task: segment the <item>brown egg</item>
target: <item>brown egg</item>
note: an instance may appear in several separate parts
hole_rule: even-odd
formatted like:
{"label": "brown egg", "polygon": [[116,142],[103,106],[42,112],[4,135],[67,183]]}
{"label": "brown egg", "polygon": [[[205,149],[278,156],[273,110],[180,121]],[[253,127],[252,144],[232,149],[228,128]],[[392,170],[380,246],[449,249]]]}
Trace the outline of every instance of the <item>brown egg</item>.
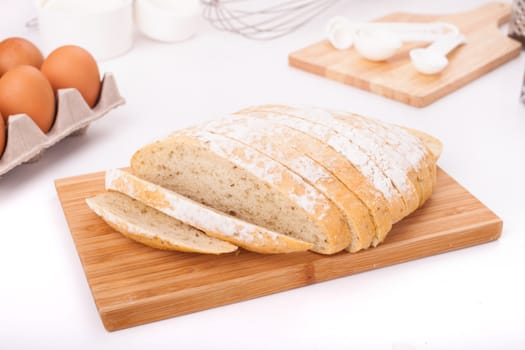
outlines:
{"label": "brown egg", "polygon": [[100,76],[97,64],[92,55],[87,51],[77,46],[67,45],[56,49],[47,57],[42,65],[41,70],[50,82],[55,92],[59,89],[68,88],[76,88],[81,94],[89,106],[93,107],[97,101],[100,89]]}
{"label": "brown egg", "polygon": [[0,77],[9,70],[21,65],[30,65],[40,69],[43,61],[43,57],[41,51],[36,46],[26,39],[16,37],[12,37],[0,42]]}
{"label": "brown egg", "polygon": [[53,123],[55,115],[55,97],[51,85],[44,75],[39,70],[32,66],[24,65],[10,70],[0,78],[0,112],[6,122],[8,117],[12,115],[24,113],[30,116],[40,129],[45,133],[50,129]]}
{"label": "brown egg", "polygon": [[6,141],[6,132],[4,122],[4,120],[1,114],[0,115],[0,160],[1,158],[5,147]]}

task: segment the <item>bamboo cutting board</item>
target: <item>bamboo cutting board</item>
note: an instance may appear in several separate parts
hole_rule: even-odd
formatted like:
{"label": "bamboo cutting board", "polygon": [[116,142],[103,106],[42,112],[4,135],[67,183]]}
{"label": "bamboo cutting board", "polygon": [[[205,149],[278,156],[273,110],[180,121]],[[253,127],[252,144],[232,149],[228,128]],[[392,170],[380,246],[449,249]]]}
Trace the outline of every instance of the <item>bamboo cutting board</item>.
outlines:
{"label": "bamboo cutting board", "polygon": [[326,40],[289,54],[289,64],[294,67],[402,102],[418,107],[424,107],[506,62],[519,55],[522,46],[518,41],[508,38],[499,30],[498,26],[508,21],[511,13],[511,5],[507,3],[489,3],[477,9],[459,14],[439,15],[425,15],[405,13],[397,13],[378,19],[378,21],[395,21],[417,22],[444,21],[457,25],[462,33],[466,36],[467,44],[458,48],[449,55],[449,65],[442,73],[430,76],[418,73],[411,65],[408,53],[412,48],[425,46],[421,44],[406,44],[391,58],[384,62],[374,62],[364,59],[352,48],[343,51],[337,50]]}
{"label": "bamboo cutting board", "polygon": [[325,256],[310,252],[275,255],[264,255],[243,251],[222,256],[215,256],[161,251],[134,242],[117,233],[90,210],[85,203],[85,199],[104,190],[104,172],[57,180],[55,184],[73,238],[102,321],[107,330],[116,330],[240,301],[419,258],[487,242],[497,239],[501,235],[502,221],[492,212],[443,171],[439,169],[436,189],[431,199],[420,209],[396,225],[383,244],[375,248],[353,254],[344,252],[331,256]]}

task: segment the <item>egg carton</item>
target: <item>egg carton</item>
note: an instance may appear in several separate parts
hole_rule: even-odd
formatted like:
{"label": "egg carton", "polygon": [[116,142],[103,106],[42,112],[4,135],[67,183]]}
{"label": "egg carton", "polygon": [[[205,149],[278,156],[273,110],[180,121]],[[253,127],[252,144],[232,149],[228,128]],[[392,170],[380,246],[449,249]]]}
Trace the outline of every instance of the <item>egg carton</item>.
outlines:
{"label": "egg carton", "polygon": [[102,80],[100,96],[96,105],[91,109],[77,90],[71,88],[58,90],[58,98],[56,118],[50,131],[44,134],[27,114],[20,114],[9,116],[7,126],[7,140],[4,152],[0,157],[0,176],[6,173],[20,164],[38,160],[44,150],[52,146],[61,140],[69,136],[81,135],[85,133],[90,123],[100,118],[113,109],[125,103],[124,99],[119,93],[114,76],[110,73],[106,73]]}

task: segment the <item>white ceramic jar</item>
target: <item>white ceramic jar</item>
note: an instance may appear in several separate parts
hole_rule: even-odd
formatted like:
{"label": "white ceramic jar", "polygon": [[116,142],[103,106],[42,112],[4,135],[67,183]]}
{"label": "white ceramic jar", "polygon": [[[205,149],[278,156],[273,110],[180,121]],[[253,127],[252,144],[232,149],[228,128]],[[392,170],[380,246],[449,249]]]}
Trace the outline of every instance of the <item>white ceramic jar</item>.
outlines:
{"label": "white ceramic jar", "polygon": [[201,8],[199,0],[135,0],[135,15],[137,26],[143,34],[153,39],[166,42],[176,42],[185,40],[193,36],[196,32],[200,24],[200,20]]}
{"label": "white ceramic jar", "polygon": [[39,28],[41,35],[44,52],[48,53],[57,47],[70,44],[81,46],[90,52],[98,60],[104,60],[118,56],[128,51],[133,46],[133,0],[38,0],[37,4]]}

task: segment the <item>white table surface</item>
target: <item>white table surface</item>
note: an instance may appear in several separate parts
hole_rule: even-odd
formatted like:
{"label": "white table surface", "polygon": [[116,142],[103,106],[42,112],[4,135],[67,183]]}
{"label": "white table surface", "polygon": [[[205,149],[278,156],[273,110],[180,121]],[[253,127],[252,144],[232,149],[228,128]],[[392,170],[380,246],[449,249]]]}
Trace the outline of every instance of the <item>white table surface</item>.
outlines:
{"label": "white table surface", "polygon": [[[127,104],[93,124],[85,136],[67,139],[45,153],[40,161],[19,167],[0,179],[0,349],[264,349],[269,348],[286,349],[525,349],[525,108],[518,100],[525,59],[523,55],[424,109],[418,109],[288,67],[287,54],[320,38],[324,23],[337,13],[364,20],[400,10],[438,13],[465,10],[484,2],[480,1],[353,0],[341,2],[296,33],[272,42],[255,42],[217,31],[205,24],[194,39],[180,44],[164,44],[151,41],[137,34],[135,46],[128,54],[100,64],[101,70],[114,73]],[[251,105],[271,102],[309,104],[345,109],[431,132],[443,141],[445,148],[439,165],[500,216],[504,222],[503,234],[499,241],[313,285],[252,300],[110,333],[102,326],[54,188],[52,180],[126,165],[134,149],[173,130]],[[0,38],[21,35],[39,43],[38,32],[25,29],[24,22],[34,16],[33,1],[0,0]]]}

